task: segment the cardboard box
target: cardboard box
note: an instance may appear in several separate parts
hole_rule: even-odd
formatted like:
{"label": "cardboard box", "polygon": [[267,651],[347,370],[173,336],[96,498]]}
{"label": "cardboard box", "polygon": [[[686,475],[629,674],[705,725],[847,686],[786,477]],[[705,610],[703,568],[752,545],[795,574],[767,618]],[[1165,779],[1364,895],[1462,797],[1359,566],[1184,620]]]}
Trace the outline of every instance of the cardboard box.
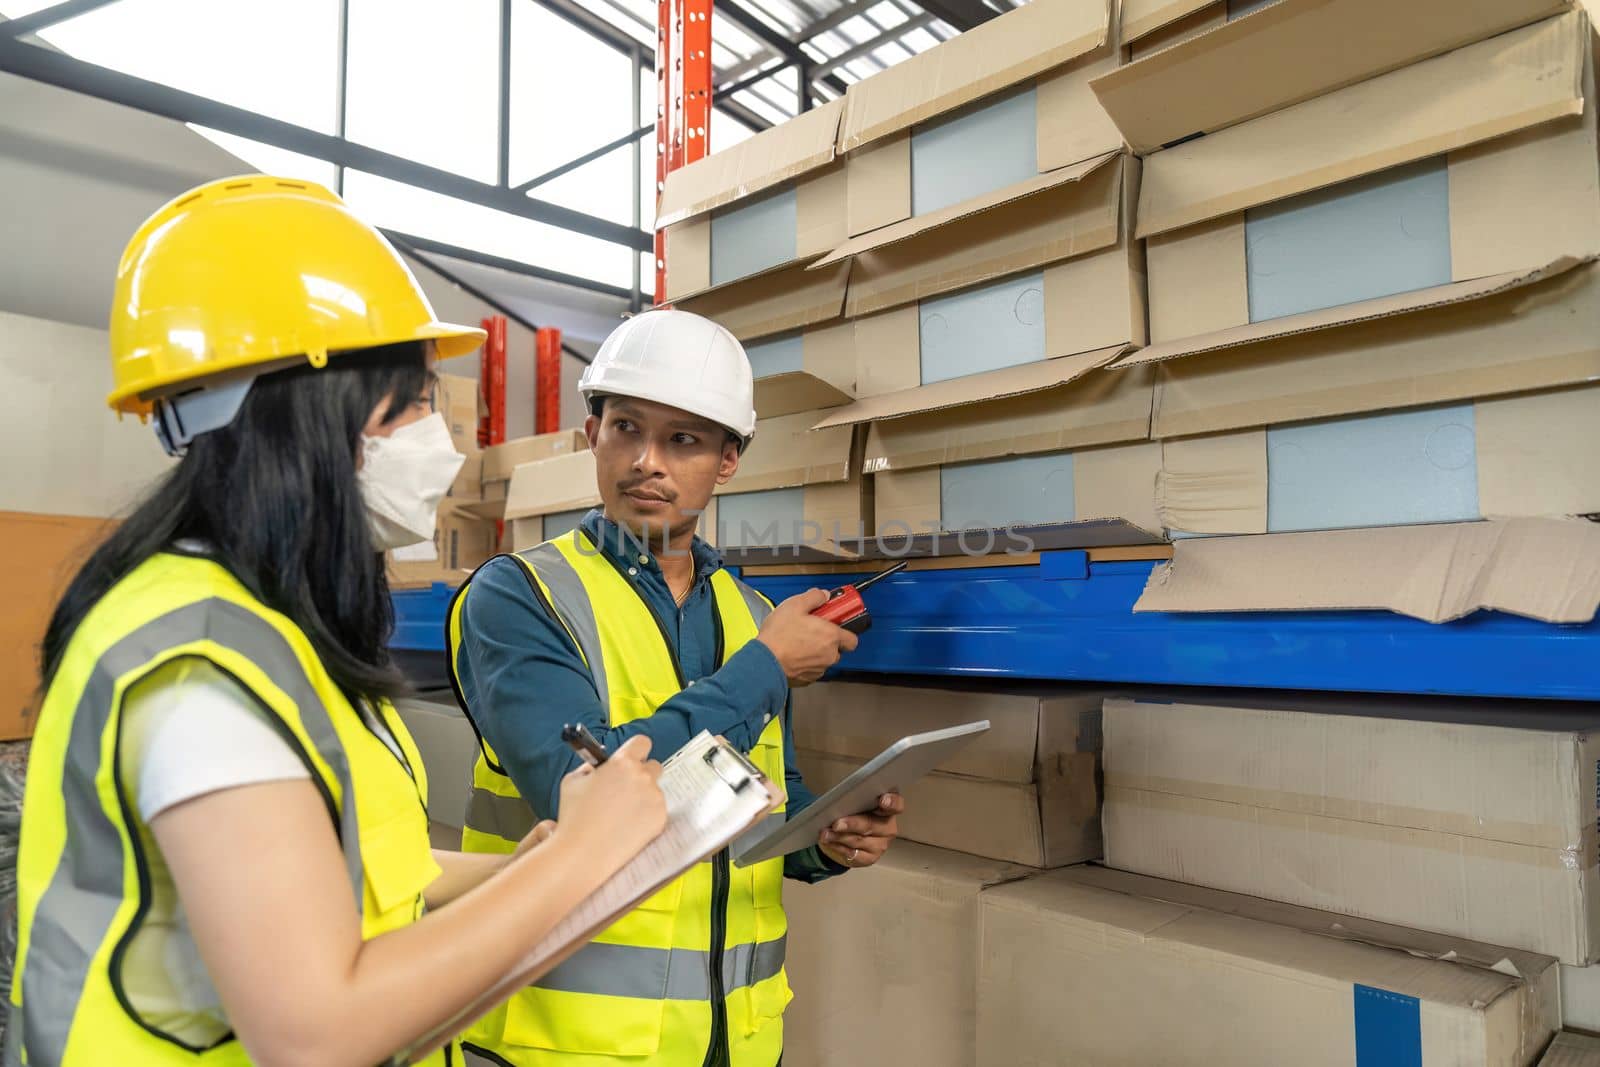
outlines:
{"label": "cardboard box", "polygon": [[1373,715],[1360,714],[1364,706],[1310,699],[1258,697],[1239,707],[1110,699],[1105,706],[1105,827],[1107,863],[1119,868],[1371,919],[1530,949],[1579,965],[1600,959],[1600,865],[1597,818],[1600,814],[1600,709],[1588,719],[1535,708],[1368,700]]}
{"label": "cardboard box", "polygon": [[[1594,108],[1582,102],[1594,93],[1587,22],[1576,11],[1417,64],[1151,156],[1143,180],[1138,232],[1147,236],[1152,346],[1114,365],[1161,365],[1153,435],[1167,437],[1477,397],[1590,380],[1596,361],[1588,345],[1591,273],[1580,260],[1600,249],[1600,190]],[[1418,243],[1399,231],[1440,230],[1430,201],[1426,219],[1381,206],[1382,183],[1398,188],[1398,171],[1372,179],[1377,170],[1429,160],[1447,203],[1448,233],[1429,237],[1431,257],[1449,251],[1448,283],[1270,319],[1259,318],[1294,304],[1253,291],[1251,263],[1305,264],[1316,269],[1290,281],[1305,308],[1355,295],[1383,275],[1393,288],[1424,284],[1425,274],[1371,270],[1372,247]],[[1388,226],[1388,238],[1352,242],[1340,268],[1315,227],[1274,225],[1333,194],[1371,201],[1364,227]],[[1246,255],[1247,242],[1271,235],[1276,247]],[[1266,17],[1264,10],[1228,27]]]}
{"label": "cardboard box", "polygon": [[1345,1067],[1356,1063],[1436,1064],[1454,1067],[1522,1067],[1535,1061],[1559,1025],[1556,962],[1545,956],[1092,867],[1077,867],[990,889],[981,895],[983,949],[978,994],[978,1067],[1042,1067],[1066,1064],[1263,1067]]}
{"label": "cardboard box", "polygon": [[728,558],[752,563],[769,556],[773,559],[829,559],[850,555],[840,545],[859,539],[872,527],[871,483],[861,475],[859,438],[851,426],[812,431],[822,412],[810,411],[758,421],[754,439],[741,458],[738,474],[715,490],[717,544]]}
{"label": "cardboard box", "polygon": [[470,458],[478,455],[481,450],[478,443],[478,429],[480,420],[485,411],[478,381],[472,378],[442,373],[438,374],[434,400],[436,411],[444,416],[456,449]]}
{"label": "cardboard box", "polygon": [[668,266],[666,299],[673,303],[825,253],[845,238],[846,177],[842,166],[832,164],[844,101],[838,99],[667,175],[656,227],[664,230]]}
{"label": "cardboard box", "polygon": [[1097,857],[1100,852],[1097,775],[1100,709],[1105,691],[1065,687],[1010,687],[1004,691],[972,685],[916,686],[831,682],[794,690],[794,738],[807,785],[821,794],[901,737],[988,718],[992,729],[906,792],[908,812],[899,821],[904,839],[1037,868],[1053,867]]}
{"label": "cardboard box", "polygon": [[810,270],[802,264],[763,275],[695,297],[675,301],[676,308],[696,313],[719,323],[744,342],[837,320],[843,313],[850,264],[841,261],[825,270]]}
{"label": "cardboard box", "polygon": [[1162,441],[1162,467],[1156,483],[1161,527],[1193,533],[1255,533],[1496,518],[1581,516],[1600,512],[1600,474],[1588,459],[1600,450],[1600,426],[1592,415],[1600,403],[1600,388],[1581,387],[1497,397],[1461,404]]}
{"label": "cardboard box", "polygon": [[853,324],[841,322],[829,325],[755,340],[745,346],[753,371],[754,403],[758,418],[769,418],[836,406],[854,398],[858,363]]}
{"label": "cardboard box", "polygon": [[515,468],[521,464],[588,450],[587,437],[580,428],[514,439],[485,449],[482,454],[482,483],[479,503],[466,506],[465,510],[480,517],[500,520],[504,519],[510,479]]}
{"label": "cardboard box", "polygon": [[[795,998],[785,1013],[784,1063],[790,1067],[835,1067],[840,1064],[871,1064],[877,1067],[968,1067],[976,1061],[976,992],[979,961],[979,893],[1027,874],[1026,868],[935,849],[901,840],[871,870],[810,885],[786,882],[784,900],[789,929],[786,969]],[[895,1020],[917,1019],[915,1027],[885,1024]]]}
{"label": "cardboard box", "polygon": [[1600,1037],[1571,1031],[1560,1032],[1539,1063],[1540,1067],[1600,1067]]}
{"label": "cardboard box", "polygon": [[1571,1028],[1600,1033],[1600,966],[1576,967],[1563,964],[1561,968],[1562,1017],[1564,1025]]}
{"label": "cardboard box", "polygon": [[0,578],[13,601],[0,618],[0,741],[25,739],[33,734],[40,705],[41,644],[51,616],[74,576],[115,524],[108,519],[0,511],[0,541],[6,548],[0,555]]}
{"label": "cardboard box", "polygon": [[848,176],[848,232],[854,237],[996,191],[1039,174],[1054,171],[1121,148],[1122,138],[1088,87],[1091,80],[1116,68],[1119,61],[1106,0],[1047,0],[1012,12],[850,87],[840,141]]}
{"label": "cardboard box", "polygon": [[1387,610],[1432,622],[1446,622],[1488,609],[1551,622],[1584,623],[1592,620],[1600,603],[1600,525],[1580,520],[1524,518],[1470,523],[1176,540],[1171,563],[1156,566],[1134,611],[1178,612]]}
{"label": "cardboard box", "polygon": [[566,524],[574,513],[581,519],[582,514],[601,503],[593,453],[585,450],[518,465],[511,475],[504,519],[510,524],[511,551],[525,551],[564,530],[554,527],[547,536],[545,517],[557,517],[556,527],[572,528]]}
{"label": "cardboard box", "polygon": [[1161,446],[1151,441],[1134,444],[943,465],[909,470],[892,469],[875,474],[875,533],[882,540],[929,532],[1081,524],[1085,542],[1074,546],[1070,538],[1050,546],[1060,548],[1107,544],[1104,523],[1114,522],[1125,528],[1123,544],[1160,542],[1160,521],[1155,510],[1155,488],[1161,460]]}
{"label": "cardboard box", "polygon": [[[1209,134],[1568,10],[1563,0],[1427,0],[1398,9],[1383,0],[1357,0],[1332,4],[1320,0],[1284,0],[1098,78],[1091,87],[1128,142],[1143,155],[1201,133]],[[1131,0],[1124,15],[1123,36],[1129,41],[1204,6],[1189,0]],[[1361,42],[1360,49],[1336,46],[1352,40]]]}
{"label": "cardboard box", "polygon": [[439,510],[433,542],[395,550],[390,553],[388,568],[390,585],[396,587],[427,585],[437,582],[458,585],[497,553],[499,537],[496,522],[479,517],[448,501]]}

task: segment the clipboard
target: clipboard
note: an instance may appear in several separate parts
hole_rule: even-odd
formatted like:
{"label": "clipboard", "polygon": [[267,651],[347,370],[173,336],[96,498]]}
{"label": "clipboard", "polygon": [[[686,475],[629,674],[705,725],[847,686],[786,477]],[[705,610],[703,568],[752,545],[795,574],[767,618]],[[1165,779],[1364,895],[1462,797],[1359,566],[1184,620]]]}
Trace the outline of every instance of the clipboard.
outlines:
{"label": "clipboard", "polygon": [[480,1017],[578,951],[594,937],[653,894],[727,846],[782,803],[784,794],[744,754],[703,731],[664,763],[659,782],[667,801],[667,824],[663,832],[574,911],[568,914],[493,987],[443,1024],[387,1061],[384,1067],[402,1067],[416,1063],[444,1045]]}
{"label": "clipboard", "polygon": [[882,794],[902,791],[905,786],[925,775],[991,727],[988,719],[902,738],[831,789],[793,819],[764,834],[758,828],[744,834],[732,847],[733,860],[740,868],[802,850],[816,843],[821,832],[840,818],[873,810]]}

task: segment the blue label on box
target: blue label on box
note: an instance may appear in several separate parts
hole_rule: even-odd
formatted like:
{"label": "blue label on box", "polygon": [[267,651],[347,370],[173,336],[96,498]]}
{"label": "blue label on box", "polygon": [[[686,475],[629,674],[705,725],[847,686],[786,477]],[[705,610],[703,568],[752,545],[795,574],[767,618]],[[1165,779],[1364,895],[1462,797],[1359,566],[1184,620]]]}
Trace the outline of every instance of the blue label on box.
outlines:
{"label": "blue label on box", "polygon": [[1422,1067],[1423,1062],[1420,1020],[1420,1001],[1416,998],[1358,984],[1353,987],[1356,1067]]}

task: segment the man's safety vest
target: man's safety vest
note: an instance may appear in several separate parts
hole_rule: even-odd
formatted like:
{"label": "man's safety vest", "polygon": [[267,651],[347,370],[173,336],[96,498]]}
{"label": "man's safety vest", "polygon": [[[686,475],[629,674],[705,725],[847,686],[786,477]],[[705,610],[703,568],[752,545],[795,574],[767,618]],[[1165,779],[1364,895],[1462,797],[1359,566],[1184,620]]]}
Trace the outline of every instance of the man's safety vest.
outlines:
{"label": "man's safety vest", "polygon": [[[250,1064],[246,1051],[232,1035],[205,1049],[188,1046],[139,1015],[125,994],[123,960],[151,906],[149,860],[156,847],[148,827],[135,815],[118,767],[124,697],[132,686],[172,661],[191,656],[211,662],[247,689],[307,766],[339,837],[364,940],[409,925],[423,913],[423,889],[441,873],[429,848],[424,765],[394,708],[384,701],[378,710],[405,757],[404,764],[374,733],[327,673],[304,633],[288,618],[265,607],[223,567],[204,558],[158,553],[129,574],[93,607],[74,634],[46,695],[31,748],[18,859],[18,942],[4,1063],[45,1067],[148,1067]],[[429,1065],[461,1064],[460,1051],[446,1050],[427,1059]]]}
{"label": "man's safety vest", "polygon": [[[516,1067],[636,1067],[643,1063],[682,1067],[724,1062],[732,1067],[774,1067],[782,1050],[782,1014],[791,996],[783,966],[787,926],[782,904],[783,861],[777,858],[746,869],[731,865],[725,851],[653,895],[555,970],[469,1029],[463,1040]],[[580,530],[517,555],[535,600],[565,628],[589,672],[612,727],[648,716],[687,684],[662,622],[629,583]],[[465,851],[510,853],[539,817],[509,779],[482,735],[463,840]],[[711,576],[719,639],[718,664],[754,637],[772,604],[721,569]],[[782,715],[776,715],[765,728],[749,757],[774,783],[785,782]],[[463,604],[470,593],[470,580],[458,593],[450,612],[447,643],[451,670],[455,673]],[[708,1051],[727,1047],[727,1061]]]}

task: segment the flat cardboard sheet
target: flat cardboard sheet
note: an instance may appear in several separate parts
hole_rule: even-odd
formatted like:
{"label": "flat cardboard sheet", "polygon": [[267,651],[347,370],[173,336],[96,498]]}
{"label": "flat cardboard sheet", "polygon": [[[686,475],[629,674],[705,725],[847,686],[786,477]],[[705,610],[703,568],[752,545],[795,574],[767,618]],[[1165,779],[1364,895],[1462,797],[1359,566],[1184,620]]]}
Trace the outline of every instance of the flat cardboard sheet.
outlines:
{"label": "flat cardboard sheet", "polygon": [[859,400],[825,415],[816,424],[817,430],[894,419],[917,414],[926,414],[984,401],[1003,400],[1067,385],[1112,362],[1129,350],[1127,343],[1114,347],[1054,358]]}
{"label": "flat cardboard sheet", "polygon": [[981,897],[984,942],[978,996],[978,1067],[1052,1063],[1161,1064],[1165,1067],[1284,1067],[1345,1067],[1353,1063],[1524,1064],[1532,1061],[1559,1026],[1558,968],[1552,958],[1389,926],[1087,866],[1062,870],[987,890]]}
{"label": "flat cardboard sheet", "polygon": [[1118,359],[1117,368],[1158,362],[1348,326],[1493,297],[1564,275],[1593,258],[1564,257],[1532,269],[1515,271],[1345,305],[1257,322],[1171,341],[1156,343]]}
{"label": "flat cardboard sheet", "polygon": [[1138,213],[1137,237],[1152,236],[1489,140],[1584,110],[1583,77],[1589,30],[1581,14],[1574,12],[1440,56],[1157,153],[1146,161]]}
{"label": "flat cardboard sheet", "polygon": [[1106,862],[1120,869],[1499,944],[1515,944],[1580,965],[1595,955],[1600,925],[1596,879],[1596,759],[1600,754],[1600,706],[1575,706],[1559,727],[1532,719],[1523,707],[1490,710],[1465,702],[1459,715],[1442,703],[1388,704],[1377,714],[1345,713],[1289,695],[1261,694],[1257,706],[1230,706],[1225,698],[1196,697],[1182,703],[1112,699],[1105,704]]}
{"label": "flat cardboard sheet", "polygon": [[661,229],[733,203],[827,165],[834,160],[839,125],[844,112],[843,99],[821,105],[739,143],[669,173],[658,208],[656,228]]}
{"label": "flat cardboard sheet", "polygon": [[906,471],[935,465],[1096,446],[1145,439],[1149,432],[1154,376],[1133,371],[1109,373],[1094,370],[1059,388],[1049,388],[991,403],[975,402],[942,410],[873,422],[870,426],[863,465],[866,472]]}
{"label": "flat cardboard sheet", "polygon": [[754,405],[759,418],[768,418],[838,406],[853,400],[857,373],[856,332],[851,323],[835,323],[805,331],[800,339],[801,369],[754,378]]}
{"label": "flat cardboard sheet", "polygon": [[1541,268],[1348,305],[1159,344],[1120,361],[1112,367],[1160,362],[1160,374],[1152,434],[1165,438],[1460,401],[1587,382],[1600,377],[1600,277],[1591,263],[1574,268],[1569,258]]}
{"label": "flat cardboard sheet", "polygon": [[588,448],[587,438],[581,429],[570,429],[519,438],[484,449],[482,456],[482,480],[487,483],[509,480],[515,468],[521,464],[570,453],[583,451]]}
{"label": "flat cardboard sheet", "polygon": [[1117,158],[1117,153],[1111,152],[1008,186],[1003,189],[966,200],[941,210],[921,215],[877,229],[848,241],[812,265],[810,269],[818,269],[848,258],[879,250],[935,231],[950,224],[1067,184],[1078,182]]}
{"label": "flat cardboard sheet", "polygon": [[[1475,488],[1476,507],[1463,518],[1565,517],[1600,514],[1600,466],[1592,461],[1600,451],[1600,386],[1584,386],[1482,399],[1470,405],[1415,409],[1376,417],[1383,422],[1417,416],[1417,429],[1427,436],[1412,438],[1412,453],[1387,453],[1367,471],[1351,471],[1349,485],[1374,484],[1399,492],[1403,470],[1423,479],[1421,490],[1441,490],[1458,478]],[[1157,491],[1162,525],[1168,529],[1211,534],[1267,533],[1269,494],[1269,431],[1255,429],[1165,441]],[[1444,441],[1425,421],[1429,414],[1463,423],[1454,439],[1468,438],[1467,462],[1458,470],[1442,460]],[[1329,423],[1299,424],[1294,428],[1332,429],[1344,424],[1349,432],[1370,437],[1375,417],[1361,416]],[[1321,476],[1303,489],[1330,499],[1349,488]],[[1286,446],[1303,472],[1296,479],[1302,483],[1318,457],[1297,446]],[[1405,447],[1404,439],[1369,442],[1380,450]],[[1351,522],[1339,517],[1325,526],[1372,526],[1379,522]],[[1274,496],[1270,510],[1278,514],[1283,501]],[[1426,493],[1418,491],[1410,502],[1419,505]]]}
{"label": "flat cardboard sheet", "polygon": [[759,420],[751,443],[741,457],[738,471],[728,483],[717,487],[716,494],[741,493],[844,481],[852,476],[853,431],[849,426],[815,431],[811,429],[822,413],[813,411]]}
{"label": "flat cardboard sheet", "polygon": [[600,503],[594,455],[587,450],[520,465],[513,470],[506,504],[505,519],[513,520],[596,506]]}
{"label": "flat cardboard sheet", "polygon": [[965,205],[892,226],[888,242],[875,246],[876,236],[870,234],[843,248],[861,247],[859,254],[843,253],[834,270],[847,258],[853,265],[846,313],[851,319],[1117,245],[1121,232],[1123,189],[1133,190],[1135,178],[1125,177],[1126,166],[1106,165],[1119,157],[1110,155],[1027,183],[1029,192],[1014,200],[1007,191],[978,201],[999,200],[982,208]]}
{"label": "flat cardboard sheet", "polygon": [[1484,609],[1556,623],[1589,623],[1600,606],[1600,525],[1581,520],[1523,518],[1472,523],[1183,540],[1175,543],[1173,560],[1155,569],[1134,611],[1192,612],[1386,610],[1437,623],[1461,618]]}
{"label": "flat cardboard sheet", "polygon": [[1415,0],[1399,6],[1387,0],[1284,0],[1095,80],[1092,87],[1128,142],[1142,155],[1198,133],[1210,133],[1567,10],[1566,0]]}
{"label": "flat cardboard sheet", "polygon": [[801,265],[728,285],[698,297],[676,301],[676,307],[717,321],[743,341],[819,324],[839,318],[843,314],[850,264],[840,263],[826,270],[808,271]]}
{"label": "flat cardboard sheet", "polygon": [[845,111],[838,144],[840,152],[849,152],[1106,46],[1110,36],[1110,3],[1106,0],[1039,0],[989,21],[915,57],[852,85],[845,98]]}

